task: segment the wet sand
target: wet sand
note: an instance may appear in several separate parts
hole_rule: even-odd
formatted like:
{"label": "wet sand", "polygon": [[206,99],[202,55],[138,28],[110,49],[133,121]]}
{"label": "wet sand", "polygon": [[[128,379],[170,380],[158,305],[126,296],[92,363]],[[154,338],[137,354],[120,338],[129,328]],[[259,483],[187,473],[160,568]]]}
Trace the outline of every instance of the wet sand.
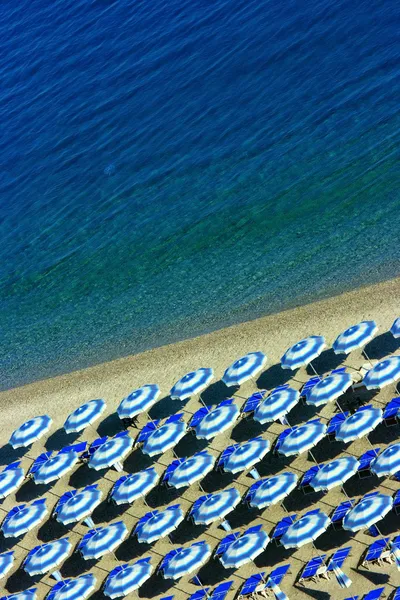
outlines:
{"label": "wet sand", "polygon": [[[162,392],[161,399],[150,412],[152,418],[163,417],[183,410],[186,422],[200,406],[197,397],[185,403],[170,400],[168,394],[173,383],[187,372],[202,366],[214,367],[216,381],[202,394],[206,404],[215,404],[233,394],[219,381],[225,369],[234,360],[249,351],[262,350],[268,355],[267,367],[259,377],[243,385],[234,396],[239,407],[256,388],[269,389],[288,381],[298,389],[310,374],[304,368],[294,373],[280,369],[279,359],[289,345],[310,334],[324,335],[329,346],[344,328],[363,319],[375,319],[380,329],[377,336],[366,348],[369,358],[376,359],[400,351],[399,344],[387,331],[400,312],[400,280],[397,279],[202,336],[116,361],[0,393],[0,402],[2,417],[0,462],[3,466],[20,455],[6,443],[11,433],[24,419],[47,412],[53,419],[53,427],[45,439],[38,442],[22,457],[22,466],[28,470],[33,458],[45,449],[59,449],[76,438],[63,434],[62,425],[69,412],[87,400],[102,397],[107,401],[107,409],[95,427],[89,427],[78,439],[92,440],[99,435],[113,435],[122,428],[115,412],[120,400],[135,388],[146,383],[159,383]],[[387,596],[400,584],[400,574],[394,565],[365,569],[358,566],[363,553],[373,539],[366,531],[351,536],[342,531],[333,533],[331,529],[315,541],[316,549],[310,544],[290,553],[272,543],[256,560],[233,572],[226,571],[213,559],[199,571],[203,585],[213,586],[222,581],[234,581],[227,600],[236,596],[244,579],[253,573],[264,571],[268,574],[277,565],[290,563],[291,567],[281,586],[289,598],[347,598],[384,584]],[[154,567],[171,548],[205,538],[214,549],[226,533],[215,524],[205,529],[184,522],[172,536],[174,545],[163,539],[150,546],[139,545],[133,537],[124,542],[117,551],[94,564],[87,563],[75,555],[68,559],[61,569],[63,576],[75,576],[87,570],[95,573],[99,587],[118,560],[126,562],[142,556],[151,556]],[[73,546],[88,529],[83,523],[68,529],[48,518],[43,525],[24,536],[18,543],[0,537],[0,552],[11,547],[15,549],[15,568],[0,583],[2,595],[37,586],[39,599],[44,598],[54,581],[47,574],[35,581],[18,568],[27,551],[38,544],[67,534]],[[97,473],[82,465],[51,487],[35,486],[30,480],[1,503],[0,511],[7,511],[17,503],[46,495],[50,510],[64,490],[97,481],[106,498],[112,484],[121,476],[114,469]],[[149,510],[179,502],[185,512],[201,493],[198,483],[178,493],[157,487],[147,498],[148,506],[141,500],[117,510],[104,501],[93,514],[94,522],[99,525],[123,518],[130,531],[138,519]],[[342,590],[334,579],[308,582],[305,589],[296,581],[306,561],[322,551],[329,557],[336,548],[352,545],[351,555],[345,563],[344,570],[354,582],[349,590]],[[260,428],[254,421],[241,419],[233,429],[220,435],[207,445],[215,457],[230,443],[243,441],[259,434],[273,442],[284,427],[278,423]],[[324,495],[316,494],[304,495],[296,489],[284,502],[286,510],[301,514],[311,507],[319,507],[328,514],[346,497],[339,487]],[[259,524],[269,533],[285,514],[285,509],[279,505],[257,512],[239,506],[228,518],[233,528],[244,531],[247,526]],[[139,589],[140,598],[156,598],[172,594],[182,599],[198,590],[186,577],[175,583],[155,575]],[[261,476],[292,470],[300,476],[313,464],[311,456],[303,455],[289,461],[270,454],[258,465]],[[347,445],[323,440],[312,453],[319,462],[348,453],[358,457],[371,446],[366,438]],[[211,473],[201,484],[207,493],[234,485],[243,495],[254,481],[246,472],[236,477]],[[313,364],[320,374],[343,364],[357,369],[367,361],[358,350],[346,358],[327,350]],[[351,498],[379,488],[386,493],[393,493],[400,485],[393,480],[359,479],[354,477],[344,487]],[[160,475],[173,459],[173,451],[168,451],[155,462],[136,450],[124,462],[124,472],[135,472],[154,463]],[[382,448],[400,437],[400,428],[380,425],[369,437],[371,443]],[[204,443],[188,434],[175,449],[178,456],[187,456],[204,447]],[[292,425],[304,422],[317,413],[301,403],[288,415]],[[400,518],[390,514],[379,525],[383,534],[393,537],[400,528]],[[389,386],[371,398],[372,405],[382,407],[394,394],[394,386]],[[325,420],[334,414],[334,405],[326,405],[318,413]],[[139,428],[148,420],[141,414]],[[91,597],[100,600],[102,593],[98,591]],[[136,437],[137,429],[132,427],[131,436]]]}

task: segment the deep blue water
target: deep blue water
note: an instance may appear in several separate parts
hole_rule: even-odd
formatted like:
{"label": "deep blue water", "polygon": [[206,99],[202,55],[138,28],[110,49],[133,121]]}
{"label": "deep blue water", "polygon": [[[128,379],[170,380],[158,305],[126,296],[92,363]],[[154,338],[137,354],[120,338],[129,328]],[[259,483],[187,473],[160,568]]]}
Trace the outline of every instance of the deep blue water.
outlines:
{"label": "deep blue water", "polygon": [[400,274],[399,214],[400,200],[400,48],[399,44],[400,6],[396,1],[264,0],[155,0],[151,2],[122,0],[5,0],[0,5],[0,315],[0,386],[5,387],[93,364]]}

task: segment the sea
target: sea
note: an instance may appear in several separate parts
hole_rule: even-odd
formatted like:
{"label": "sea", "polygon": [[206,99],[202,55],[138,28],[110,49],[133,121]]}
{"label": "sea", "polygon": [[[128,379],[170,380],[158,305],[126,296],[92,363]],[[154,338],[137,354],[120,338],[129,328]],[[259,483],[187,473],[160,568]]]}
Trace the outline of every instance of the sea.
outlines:
{"label": "sea", "polygon": [[107,361],[400,275],[400,3],[390,0],[126,0],[2,0],[0,8],[0,385],[4,389]]}

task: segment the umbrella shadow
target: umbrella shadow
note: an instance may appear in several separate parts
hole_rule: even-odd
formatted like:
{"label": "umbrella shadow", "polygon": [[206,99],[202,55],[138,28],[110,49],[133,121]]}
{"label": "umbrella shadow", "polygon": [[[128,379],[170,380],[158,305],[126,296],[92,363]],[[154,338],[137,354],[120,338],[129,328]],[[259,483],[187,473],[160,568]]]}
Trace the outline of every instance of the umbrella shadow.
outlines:
{"label": "umbrella shadow", "polygon": [[129,561],[151,551],[152,545],[144,543],[140,543],[135,535],[131,535],[119,545],[115,552],[116,558],[121,561]]}
{"label": "umbrella shadow", "polygon": [[209,406],[218,404],[224,400],[229,398],[233,396],[235,392],[237,392],[239,386],[228,386],[221,380],[213,383],[201,393],[201,399],[205,405]]}
{"label": "umbrella shadow", "polygon": [[389,331],[381,334],[372,339],[365,347],[365,351],[368,357],[372,359],[380,360],[397,351],[400,347],[400,338],[396,339]]}
{"label": "umbrella shadow", "polygon": [[214,469],[204,477],[201,483],[201,486],[206,493],[211,493],[223,488],[227,487],[228,485],[232,484],[236,477],[233,473],[218,472]]}
{"label": "umbrella shadow", "polygon": [[140,587],[141,597],[152,598],[156,597],[169,591],[176,583],[176,581],[169,579],[164,579],[161,575],[156,572],[154,572],[150,578]]}
{"label": "umbrella shadow", "polygon": [[146,503],[152,508],[156,508],[160,506],[168,504],[171,502],[176,500],[181,497],[182,493],[182,489],[176,489],[172,487],[168,487],[161,484],[151,490],[146,496]]}
{"label": "umbrella shadow", "polygon": [[203,585],[212,585],[216,584],[229,577],[233,572],[233,569],[225,569],[222,564],[217,557],[212,557],[199,571],[197,575],[198,579],[202,582]]}
{"label": "umbrella shadow", "polygon": [[26,448],[19,448],[14,450],[10,444],[6,444],[0,448],[0,465],[7,465],[19,459],[23,458],[26,453],[28,449]]}
{"label": "umbrella shadow", "polygon": [[331,441],[326,435],[311,450],[312,454],[315,458],[318,463],[326,462],[335,458],[344,451],[348,449],[349,444],[345,445],[343,442],[334,440]]}
{"label": "umbrella shadow", "polygon": [[286,508],[289,512],[296,511],[300,511],[309,507],[313,504],[320,501],[324,496],[324,492],[312,492],[308,494],[304,494],[300,489],[295,489],[291,494],[286,497],[283,501]]}
{"label": "umbrella shadow", "polygon": [[118,505],[113,502],[109,502],[105,499],[96,507],[91,516],[95,524],[107,523],[121,516],[130,508],[130,504],[124,504]]}
{"label": "umbrella shadow", "polygon": [[21,540],[21,538],[6,538],[2,536],[0,538],[0,553],[5,552],[11,550],[14,546],[18,545]]}
{"label": "umbrella shadow", "polygon": [[261,477],[265,477],[274,475],[283,470],[287,468],[296,460],[297,456],[291,456],[287,457],[276,452],[271,451],[264,458],[264,459],[255,465],[255,467]]}
{"label": "umbrella shadow", "polygon": [[384,423],[380,423],[368,436],[368,438],[372,445],[382,443],[389,444],[398,441],[400,433],[400,427],[398,423],[392,426],[387,427]]}
{"label": "umbrella shadow", "polygon": [[271,366],[260,374],[256,380],[256,384],[259,389],[264,389],[271,390],[278,386],[286,384],[293,376],[293,371],[286,369],[282,369],[280,362]]}
{"label": "umbrella shadow", "polygon": [[352,532],[341,529],[335,529],[331,526],[320,536],[314,541],[314,545],[317,550],[324,551],[328,551],[341,546],[350,542],[354,538],[354,534]]}
{"label": "umbrella shadow", "polygon": [[148,412],[150,419],[163,419],[173,415],[181,411],[186,405],[190,399],[182,400],[184,401],[176,400],[172,399],[170,395],[168,395],[157,401],[157,403],[152,406]]}
{"label": "umbrella shadow", "polygon": [[130,474],[139,472],[151,466],[154,462],[154,458],[144,454],[140,448],[137,448],[132,451],[124,461],[124,470]]}
{"label": "umbrella shadow", "polygon": [[372,473],[370,477],[366,477],[360,478],[357,474],[352,477],[343,484],[343,488],[347,496],[351,498],[358,497],[367,493],[371,491],[379,485],[379,479]]}
{"label": "umbrella shadow", "polygon": [[63,428],[59,428],[46,439],[45,446],[46,450],[50,451],[59,450],[66,446],[73,444],[80,436],[80,432],[67,433]]}
{"label": "umbrella shadow", "polygon": [[7,591],[11,593],[15,593],[20,592],[29,588],[35,580],[37,581],[43,576],[32,578],[21,566],[8,578],[6,586]]}
{"label": "umbrella shadow", "polygon": [[298,549],[285,549],[281,544],[277,545],[271,541],[264,551],[257,557],[254,560],[255,565],[259,568],[265,567],[274,566],[278,563],[288,560]]}
{"label": "umbrella shadow", "polygon": [[97,471],[94,469],[89,468],[87,464],[83,462],[71,475],[69,481],[69,485],[77,489],[93,484],[103,477],[105,471]]}
{"label": "umbrella shadow", "polygon": [[260,510],[256,508],[249,507],[244,503],[240,503],[232,512],[228,514],[226,518],[229,523],[233,529],[241,528],[242,526],[246,526],[250,524],[255,519],[260,516]]}
{"label": "umbrella shadow", "polygon": [[364,569],[360,569],[352,568],[353,571],[362,576],[374,585],[378,586],[379,585],[384,585],[389,582],[390,578],[389,574],[385,572],[381,572]]}
{"label": "umbrella shadow", "polygon": [[[324,374],[329,372],[341,366],[346,359],[346,355],[342,354],[335,354],[334,350],[331,347],[330,349],[324,350],[317,358],[312,361],[312,365],[315,369],[318,374]],[[311,367],[307,364],[306,370],[307,374],[311,376],[315,376],[315,373]]]}
{"label": "umbrella shadow", "polygon": [[48,492],[51,488],[53,484],[36,484],[33,479],[30,478],[24,482],[24,483],[17,491],[15,497],[18,502],[29,502],[33,500],[39,496],[41,496]]}
{"label": "umbrella shadow", "polygon": [[251,438],[257,436],[266,431],[271,424],[262,425],[258,422],[251,418],[241,418],[231,431],[231,437],[234,441],[238,443],[246,441]]}
{"label": "umbrella shadow", "polygon": [[310,419],[315,418],[320,410],[320,408],[312,405],[307,404],[303,401],[299,401],[287,415],[287,422],[292,426],[303,424]]}
{"label": "umbrella shadow", "polygon": [[[125,428],[117,413],[115,412],[102,419],[97,426],[97,432],[100,437],[107,436],[111,437],[120,432],[124,430]],[[95,427],[95,425],[92,426]]]}
{"label": "umbrella shadow", "polygon": [[310,596],[316,600],[328,600],[331,598],[331,594],[325,591],[321,590],[312,589],[312,588],[301,585],[296,584],[292,587],[296,588],[306,594]]}
{"label": "umbrella shadow", "polygon": [[183,544],[187,542],[191,541],[197,538],[201,535],[206,532],[208,526],[204,525],[197,525],[193,523],[187,519],[184,519],[180,524],[176,530],[169,536],[171,540],[174,544]]}
{"label": "umbrella shadow", "polygon": [[75,551],[63,564],[60,569],[63,578],[76,577],[92,569],[96,565],[97,561],[96,559],[88,560],[83,559],[79,552]]}
{"label": "umbrella shadow", "polygon": [[59,522],[55,518],[50,518],[40,527],[37,533],[37,536],[39,540],[45,543],[58,539],[67,535],[73,529],[74,523],[67,526]]}
{"label": "umbrella shadow", "polygon": [[209,444],[209,440],[199,439],[193,435],[194,434],[190,431],[182,438],[174,448],[174,452],[178,458],[183,458],[189,456],[206,449]]}

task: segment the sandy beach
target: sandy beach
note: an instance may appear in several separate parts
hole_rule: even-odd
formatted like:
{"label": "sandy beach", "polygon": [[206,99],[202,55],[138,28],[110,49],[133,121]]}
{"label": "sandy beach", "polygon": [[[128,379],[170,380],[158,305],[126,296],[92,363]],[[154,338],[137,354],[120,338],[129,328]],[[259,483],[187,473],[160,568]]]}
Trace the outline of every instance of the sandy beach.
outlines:
{"label": "sandy beach", "polygon": [[[94,398],[104,398],[108,407],[95,427],[89,427],[78,439],[92,441],[99,435],[113,435],[122,428],[115,411],[120,401],[134,389],[146,383],[158,383],[161,389],[161,399],[150,412],[152,418],[163,417],[182,411],[187,422],[200,405],[197,397],[183,403],[171,400],[168,395],[171,386],[187,372],[200,367],[213,367],[217,379],[202,396],[206,404],[215,404],[232,394],[219,380],[228,364],[249,351],[261,350],[268,355],[267,367],[256,380],[245,383],[235,395],[238,407],[257,389],[270,389],[286,381],[298,389],[309,376],[304,368],[296,373],[282,370],[279,364],[280,357],[289,346],[307,335],[324,335],[329,347],[338,334],[352,324],[365,319],[374,319],[380,328],[377,336],[366,348],[369,357],[374,360],[400,351],[400,344],[387,332],[394,319],[400,315],[400,278],[318,302],[133,356],[0,393],[2,424],[0,435],[0,464],[4,466],[20,455],[7,444],[10,434],[27,418],[46,413],[53,418],[53,427],[46,438],[34,444],[22,458],[22,466],[27,470],[35,456],[45,449],[57,450],[72,440],[60,429],[68,414],[82,403]],[[271,543],[256,560],[233,572],[225,571],[217,561],[211,561],[201,569],[200,576],[204,586],[213,586],[222,581],[234,581],[227,600],[233,599],[247,576],[264,570],[268,575],[275,565],[290,563],[291,567],[281,586],[289,598],[348,598],[384,584],[387,597],[400,583],[400,574],[393,564],[368,569],[358,566],[363,553],[373,539],[366,531],[351,535],[330,530],[315,541],[315,549],[311,544],[290,552]],[[88,530],[82,523],[68,530],[50,518],[50,513],[63,491],[97,481],[106,498],[113,483],[121,476],[113,469],[98,474],[83,465],[48,489],[28,481],[16,492],[3,501],[0,507],[3,514],[17,503],[46,495],[50,519],[17,542],[0,537],[0,552],[13,547],[16,558],[14,569],[0,584],[1,596],[35,586],[40,600],[44,598],[55,581],[46,575],[33,580],[19,568],[23,557],[36,545],[66,534],[74,545]],[[213,550],[226,533],[215,524],[205,529],[185,523],[172,536],[174,546],[162,539],[151,546],[140,545],[131,537],[116,550],[116,556],[108,555],[92,565],[73,555],[60,569],[64,577],[73,576],[89,571],[95,574],[99,588],[110,570],[119,563],[150,555],[155,568],[169,549],[198,540],[207,540]],[[150,510],[179,502],[185,512],[200,494],[199,485],[195,484],[179,494],[158,487],[146,498],[150,508],[142,501],[116,509],[104,501],[95,511],[93,518],[96,524],[105,524],[122,518],[130,531],[138,519]],[[344,570],[354,582],[349,590],[341,589],[334,578],[312,582],[303,587],[296,582],[303,565],[319,552],[331,556],[336,548],[352,546],[351,554],[345,563]],[[216,457],[231,442],[240,442],[259,434],[272,443],[285,427],[277,422],[269,427],[260,427],[252,420],[241,419],[234,428],[212,440],[207,446]],[[286,510],[301,514],[311,507],[319,507],[328,515],[346,497],[339,487],[326,493],[305,495],[296,489],[285,501]],[[239,507],[228,517],[232,528],[244,531],[247,526],[261,524],[268,534],[285,514],[284,508],[278,505],[259,512]],[[186,577],[175,583],[154,575],[137,592],[140,598],[157,598],[173,594],[177,600],[186,598],[198,589]],[[304,454],[290,461],[270,454],[259,465],[260,475],[265,476],[289,470],[300,476],[314,463]],[[317,445],[314,454],[319,463],[346,453],[358,457],[371,446],[365,437],[345,447],[341,443],[324,441]],[[325,373],[342,364],[357,369],[367,361],[358,350],[347,358],[328,349],[313,363],[319,373]],[[398,482],[388,479],[380,481],[374,477],[363,480],[353,477],[345,487],[348,496],[356,498],[379,487],[382,492],[392,494],[399,486]],[[254,481],[246,472],[236,477],[210,475],[201,484],[208,493],[235,485],[242,496]],[[124,462],[124,472],[135,472],[154,463],[160,475],[174,458],[172,451],[165,453],[156,463],[135,449]],[[400,428],[381,425],[368,437],[373,446],[381,448],[399,438]],[[204,447],[193,435],[187,435],[175,449],[177,456],[187,456]],[[300,404],[290,414],[291,425],[303,422],[317,414],[310,407]],[[400,528],[400,518],[390,514],[379,525],[383,534],[393,537]],[[381,407],[394,395],[394,386],[388,386],[371,399],[374,406]],[[334,405],[326,405],[317,412],[325,421],[334,414]],[[147,417],[140,415],[138,427],[143,427]],[[104,597],[98,590],[92,597],[99,600]],[[137,429],[130,428],[132,437],[137,436]]]}

